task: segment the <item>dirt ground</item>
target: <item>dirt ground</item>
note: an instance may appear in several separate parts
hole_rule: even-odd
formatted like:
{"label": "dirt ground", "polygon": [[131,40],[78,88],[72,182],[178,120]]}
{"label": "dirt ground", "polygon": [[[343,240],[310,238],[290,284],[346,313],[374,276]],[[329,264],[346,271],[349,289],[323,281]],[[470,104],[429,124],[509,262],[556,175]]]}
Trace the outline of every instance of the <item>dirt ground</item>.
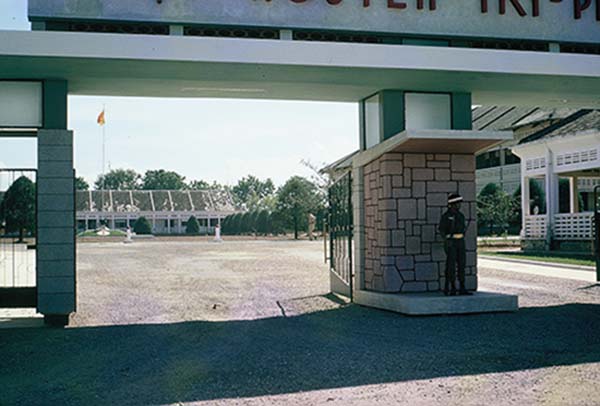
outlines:
{"label": "dirt ground", "polygon": [[129,405],[212,404],[221,405],[311,404],[344,405],[491,405],[600,405],[600,286],[492,269],[480,269],[480,286],[485,290],[519,294],[521,309],[515,313],[441,317],[408,317],[353,305],[328,294],[328,273],[323,261],[322,242],[264,241],[229,241],[222,244],[194,240],[174,242],[96,243],[78,244],[78,311],[68,329],[0,329],[0,405],[87,405],[100,404]]}

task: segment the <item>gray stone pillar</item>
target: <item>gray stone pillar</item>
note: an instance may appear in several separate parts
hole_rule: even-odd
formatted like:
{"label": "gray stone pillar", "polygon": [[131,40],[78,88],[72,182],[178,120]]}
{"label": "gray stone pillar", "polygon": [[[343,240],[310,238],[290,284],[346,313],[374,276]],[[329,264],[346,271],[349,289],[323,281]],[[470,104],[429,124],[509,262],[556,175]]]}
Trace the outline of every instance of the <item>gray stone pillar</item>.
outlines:
{"label": "gray stone pillar", "polygon": [[47,323],[67,325],[69,314],[76,311],[75,212],[73,155],[73,132],[66,130],[38,130],[38,166],[37,185],[38,207],[37,220],[38,224],[37,245],[37,269],[38,311],[44,315]]}

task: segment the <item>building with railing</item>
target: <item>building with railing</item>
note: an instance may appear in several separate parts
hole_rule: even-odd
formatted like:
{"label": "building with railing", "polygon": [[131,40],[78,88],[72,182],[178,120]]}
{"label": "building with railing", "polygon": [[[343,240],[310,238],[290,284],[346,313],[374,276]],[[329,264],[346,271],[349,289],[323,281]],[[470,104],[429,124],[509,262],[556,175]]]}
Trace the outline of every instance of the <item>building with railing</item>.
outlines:
{"label": "building with railing", "polygon": [[563,120],[576,113],[576,109],[546,109],[531,107],[481,106],[474,109],[472,113],[474,130],[514,131],[514,139],[477,154],[476,163],[476,185],[478,194],[488,183],[497,184],[503,190],[509,194],[513,194],[519,189],[521,178],[521,167],[519,157],[512,153],[511,148],[526,138],[543,131],[553,125],[557,125]]}
{"label": "building with railing", "polygon": [[[519,145],[514,146],[512,150],[521,160],[522,212],[522,235],[524,248],[540,249],[587,250],[591,249],[594,231],[593,218],[594,195],[593,188],[600,183],[600,110],[581,110],[558,125],[550,127],[545,131],[523,139]],[[530,179],[536,179],[544,185],[545,199],[545,208],[533,207],[530,195]],[[563,186],[568,184],[568,195]],[[581,184],[586,189],[580,190]]]}
{"label": "building with railing", "polygon": [[139,217],[146,217],[152,225],[154,234],[180,234],[185,233],[187,222],[191,216],[196,217],[200,224],[200,233],[210,233],[225,217],[240,211],[234,204],[231,194],[225,190],[214,190],[155,190],[151,191],[133,190],[80,191],[76,193],[77,226],[79,230],[94,230],[102,223],[106,224],[109,228],[125,230],[133,225]]}

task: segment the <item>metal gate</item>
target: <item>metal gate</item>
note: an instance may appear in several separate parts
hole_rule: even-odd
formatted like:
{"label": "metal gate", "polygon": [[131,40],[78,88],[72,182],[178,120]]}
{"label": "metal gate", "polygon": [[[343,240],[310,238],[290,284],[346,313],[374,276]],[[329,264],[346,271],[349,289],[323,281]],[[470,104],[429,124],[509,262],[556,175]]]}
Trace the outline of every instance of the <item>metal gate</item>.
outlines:
{"label": "metal gate", "polygon": [[352,198],[352,182],[351,173],[348,173],[334,183],[329,189],[329,217],[328,222],[329,226],[330,262],[330,282],[332,291],[348,297],[352,300],[353,284],[353,221]]}
{"label": "metal gate", "polygon": [[36,240],[37,230],[37,200],[36,185],[37,169],[0,169],[0,308],[28,308],[37,306]]}
{"label": "metal gate", "polygon": [[600,193],[600,185],[596,185],[594,188],[594,225],[593,229],[594,235],[594,248],[596,267],[596,281],[600,283],[600,207],[599,203]]}

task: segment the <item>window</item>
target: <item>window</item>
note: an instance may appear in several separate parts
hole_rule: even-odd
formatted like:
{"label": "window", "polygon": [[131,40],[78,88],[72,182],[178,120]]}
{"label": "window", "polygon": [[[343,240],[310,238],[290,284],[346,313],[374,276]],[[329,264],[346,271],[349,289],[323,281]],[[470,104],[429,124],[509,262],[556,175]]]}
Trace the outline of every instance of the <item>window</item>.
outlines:
{"label": "window", "polygon": [[37,128],[42,127],[42,86],[41,82],[0,81],[0,128],[16,127],[27,128]]}
{"label": "window", "polygon": [[451,129],[451,99],[450,94],[405,93],[405,105],[406,129],[412,130],[425,129]]}
{"label": "window", "polygon": [[507,165],[516,164],[520,163],[520,158],[514,154],[513,155],[512,151],[507,149],[506,151],[505,160],[505,164]]}
{"label": "window", "polygon": [[381,140],[380,106],[380,95],[376,95],[369,98],[364,101],[364,109],[365,145],[366,149],[370,148],[378,144]]}

